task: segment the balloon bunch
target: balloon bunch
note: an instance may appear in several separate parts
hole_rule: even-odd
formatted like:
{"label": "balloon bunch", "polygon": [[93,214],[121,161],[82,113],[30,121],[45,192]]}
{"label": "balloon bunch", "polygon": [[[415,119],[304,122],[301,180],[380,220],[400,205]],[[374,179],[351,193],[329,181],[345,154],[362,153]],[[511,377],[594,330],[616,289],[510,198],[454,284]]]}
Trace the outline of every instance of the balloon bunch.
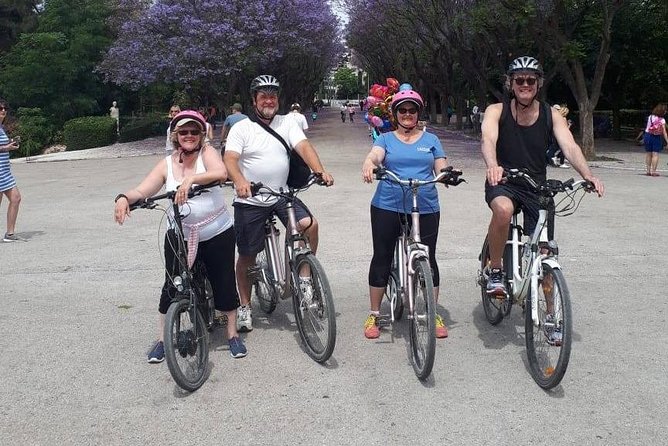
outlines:
{"label": "balloon bunch", "polygon": [[365,121],[381,133],[396,129],[396,123],[392,114],[390,105],[394,94],[399,91],[408,90],[412,90],[412,86],[407,83],[401,84],[394,78],[386,78],[386,85],[374,84],[369,88],[369,95],[365,101],[365,107],[367,111],[364,117]]}

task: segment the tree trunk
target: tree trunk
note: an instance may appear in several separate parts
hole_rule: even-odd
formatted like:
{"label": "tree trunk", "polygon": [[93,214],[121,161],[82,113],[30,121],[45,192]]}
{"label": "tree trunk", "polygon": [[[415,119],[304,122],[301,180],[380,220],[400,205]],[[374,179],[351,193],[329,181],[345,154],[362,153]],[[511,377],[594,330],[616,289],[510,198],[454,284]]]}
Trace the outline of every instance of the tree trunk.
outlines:
{"label": "tree trunk", "polygon": [[587,99],[586,101],[578,101],[579,113],[579,119],[581,143],[580,144],[583,153],[586,159],[590,160],[594,159],[596,155],[595,151],[594,142],[593,113],[593,107]]}

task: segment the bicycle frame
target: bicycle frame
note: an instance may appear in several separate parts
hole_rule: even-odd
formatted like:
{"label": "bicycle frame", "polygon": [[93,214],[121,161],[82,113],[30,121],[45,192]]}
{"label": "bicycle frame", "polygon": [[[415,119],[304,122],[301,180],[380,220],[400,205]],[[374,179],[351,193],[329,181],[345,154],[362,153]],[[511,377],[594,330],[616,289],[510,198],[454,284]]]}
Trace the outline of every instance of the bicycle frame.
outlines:
{"label": "bicycle frame", "polygon": [[291,200],[287,200],[286,207],[288,218],[288,225],[286,229],[286,234],[284,242],[284,256],[279,255],[279,243],[280,231],[276,225],[276,218],[273,214],[265,222],[265,250],[267,254],[267,259],[281,298],[285,299],[290,296],[290,288],[288,285],[288,279],[290,276],[291,266],[298,254],[307,253],[311,251],[308,241],[304,235],[299,232],[294,205]]}

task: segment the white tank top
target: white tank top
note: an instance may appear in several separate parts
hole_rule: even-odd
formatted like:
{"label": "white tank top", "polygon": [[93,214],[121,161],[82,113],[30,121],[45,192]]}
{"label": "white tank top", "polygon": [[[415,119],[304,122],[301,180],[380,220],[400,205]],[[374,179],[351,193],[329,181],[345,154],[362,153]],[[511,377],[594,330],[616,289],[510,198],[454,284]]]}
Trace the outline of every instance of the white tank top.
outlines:
{"label": "white tank top", "polygon": [[[186,215],[182,221],[183,225],[184,235],[186,239],[190,236],[190,231],[189,226],[197,224],[215,215],[215,219],[199,228],[199,241],[207,241],[228,229],[233,225],[233,218],[226,206],[224,198],[222,187],[214,187],[205,192],[200,195],[190,198],[185,204],[180,207],[182,215]],[[167,170],[167,176],[165,186],[166,191],[175,191],[181,183],[176,181],[173,172],[173,159],[171,155],[166,156]],[[195,173],[202,173],[206,171],[201,156],[201,151],[197,156]]]}

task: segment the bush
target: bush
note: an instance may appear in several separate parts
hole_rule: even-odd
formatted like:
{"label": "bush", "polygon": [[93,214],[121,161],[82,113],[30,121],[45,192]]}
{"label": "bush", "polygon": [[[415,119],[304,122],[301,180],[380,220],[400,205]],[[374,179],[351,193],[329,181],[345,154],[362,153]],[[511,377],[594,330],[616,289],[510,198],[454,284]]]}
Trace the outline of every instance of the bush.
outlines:
{"label": "bush", "polygon": [[115,119],[107,116],[88,116],[73,119],[65,122],[63,129],[64,142],[68,151],[77,150],[81,150],[96,147],[106,146],[112,144],[116,141],[116,129],[117,127]]}
{"label": "bush", "polygon": [[126,121],[122,119],[120,129],[119,142],[125,142],[141,140],[149,137],[158,136],[165,134],[168,123],[165,119],[163,114],[153,114],[130,119]]}
{"label": "bush", "polygon": [[50,143],[54,132],[54,128],[43,114],[41,108],[22,108],[18,108],[18,122],[12,136],[21,136],[21,141],[20,148],[16,151],[12,152],[12,155],[22,157],[39,154],[44,147]]}

